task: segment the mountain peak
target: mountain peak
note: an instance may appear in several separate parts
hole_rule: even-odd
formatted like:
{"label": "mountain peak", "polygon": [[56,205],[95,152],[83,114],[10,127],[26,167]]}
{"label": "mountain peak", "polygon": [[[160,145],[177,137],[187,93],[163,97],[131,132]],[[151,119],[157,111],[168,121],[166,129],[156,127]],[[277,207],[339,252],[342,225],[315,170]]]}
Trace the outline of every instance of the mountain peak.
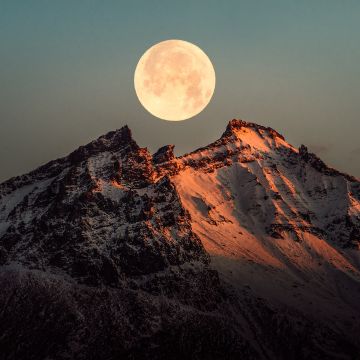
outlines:
{"label": "mountain peak", "polygon": [[285,138],[275,130],[273,128],[269,127],[262,126],[255,123],[249,122],[239,119],[232,119],[228,124],[225,131],[222,135],[221,138],[227,138],[233,135],[236,135],[237,132],[243,128],[247,128],[252,129],[259,133],[262,137],[264,135],[264,131],[269,137],[273,138],[277,137],[283,140],[285,140]]}
{"label": "mountain peak", "polygon": [[109,151],[118,151],[126,148],[128,150],[132,149],[137,150],[139,147],[135,141],[132,137],[132,133],[129,127],[126,125],[121,128],[113,131],[111,131],[106,134],[101,136],[95,140],[87,144],[88,145],[81,146],[69,155],[69,160],[73,163],[81,162],[90,156],[96,154],[100,152]]}

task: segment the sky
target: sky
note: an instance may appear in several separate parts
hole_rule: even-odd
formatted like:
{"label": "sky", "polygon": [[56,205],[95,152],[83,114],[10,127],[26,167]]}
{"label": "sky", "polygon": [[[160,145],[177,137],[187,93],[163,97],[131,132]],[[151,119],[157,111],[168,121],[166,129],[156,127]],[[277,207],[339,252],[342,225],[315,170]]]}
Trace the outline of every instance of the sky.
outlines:
{"label": "sky", "polygon": [[[208,144],[220,137],[230,119],[238,118],[274,128],[295,146],[305,144],[328,164],[360,178],[360,0],[265,0],[129,1],[63,0],[59,1],[33,0],[0,0],[0,181],[29,171],[53,159],[67,155],[77,147],[126,124],[130,127],[138,144],[154,153],[161,145],[174,144],[178,155]],[[155,118],[142,107],[136,96],[133,83],[134,70],[140,57],[151,46],[166,39],[181,39],[194,43],[204,50],[212,61],[216,72],[216,89],[212,100],[206,109],[197,116],[183,122],[169,122]]]}

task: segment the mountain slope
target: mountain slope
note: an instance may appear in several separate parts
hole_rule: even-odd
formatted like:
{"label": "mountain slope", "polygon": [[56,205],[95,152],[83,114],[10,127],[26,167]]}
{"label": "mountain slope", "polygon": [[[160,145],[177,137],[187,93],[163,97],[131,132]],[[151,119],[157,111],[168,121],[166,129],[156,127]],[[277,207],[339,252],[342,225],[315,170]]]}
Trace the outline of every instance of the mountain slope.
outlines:
{"label": "mountain slope", "polygon": [[0,347],[5,349],[5,358],[95,358],[179,358],[234,359],[240,356],[251,359],[306,359],[313,358],[354,359],[360,356],[357,340],[360,334],[360,184],[358,180],[328,167],[305,147],[295,148],[273,129],[239,120],[231,120],[221,138],[208,146],[176,159],[172,145],[164,146],[153,155],[137,145],[127,127],[107,134],[63,158],[51,162],[25,175],[0,183],[0,281],[3,290],[0,299],[1,338]]}
{"label": "mountain slope", "polygon": [[226,281],[241,289],[245,284],[258,295],[277,303],[290,305],[309,315],[323,320],[345,330],[351,323],[351,333],[358,337],[360,328],[357,320],[360,308],[360,259],[359,255],[360,233],[360,184],[356,179],[329,168],[314,155],[308,153],[303,145],[299,150],[286,143],[285,139],[273,130],[256,125],[234,120],[228,126],[221,139],[205,148],[198,150],[179,159],[184,168],[173,179],[185,206],[190,212],[194,232],[198,235],[212,259],[212,263]]}

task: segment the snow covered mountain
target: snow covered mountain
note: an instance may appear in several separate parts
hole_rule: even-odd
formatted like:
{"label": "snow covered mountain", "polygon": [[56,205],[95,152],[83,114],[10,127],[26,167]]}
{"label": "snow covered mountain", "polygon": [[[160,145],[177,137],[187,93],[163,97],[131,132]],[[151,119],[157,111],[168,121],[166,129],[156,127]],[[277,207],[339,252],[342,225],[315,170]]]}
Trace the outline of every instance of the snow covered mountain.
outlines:
{"label": "snow covered mountain", "polygon": [[360,181],[328,167],[304,146],[296,149],[273,129],[240,120],[231,120],[220,140],[183,156],[175,158],[172,145],[165,146],[152,155],[133,140],[128,126],[111,132],[76,150],[68,156],[51,162],[28,174],[10,179],[0,185],[0,346],[6,359],[116,359],[169,359],[356,359],[360,356]]}

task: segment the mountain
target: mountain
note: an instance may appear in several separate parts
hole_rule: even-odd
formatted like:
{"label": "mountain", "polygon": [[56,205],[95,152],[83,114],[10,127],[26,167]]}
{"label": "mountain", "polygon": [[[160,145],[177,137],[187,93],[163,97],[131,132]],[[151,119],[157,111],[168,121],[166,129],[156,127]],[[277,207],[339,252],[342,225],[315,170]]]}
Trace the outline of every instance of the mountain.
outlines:
{"label": "mountain", "polygon": [[153,155],[136,144],[127,126],[102,136],[65,157],[51,162],[25,175],[0,183],[0,345],[2,359],[339,359],[360,359],[360,183],[358,179],[331,168],[304,146],[296,149],[273,129],[240,120],[232,120],[219,140],[191,153],[176,158],[172,145],[163,146]]}

